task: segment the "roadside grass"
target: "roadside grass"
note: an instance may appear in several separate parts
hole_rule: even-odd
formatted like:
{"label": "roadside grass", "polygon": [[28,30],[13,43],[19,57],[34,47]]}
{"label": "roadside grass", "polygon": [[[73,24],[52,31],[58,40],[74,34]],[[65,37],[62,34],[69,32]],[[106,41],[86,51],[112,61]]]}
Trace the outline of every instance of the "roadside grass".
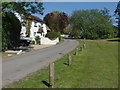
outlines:
{"label": "roadside grass", "polygon": [[111,38],[109,39],[104,39],[107,40],[120,40],[120,38]]}
{"label": "roadside grass", "polygon": [[120,38],[119,38],[115,37],[117,38],[113,38],[105,39],[97,39],[100,40],[120,40]]}
{"label": "roadside grass", "polygon": [[8,54],[12,54],[10,55],[15,56],[16,54],[17,53],[12,53],[0,52],[2,58],[7,58],[12,56],[8,56]]}
{"label": "roadside grass", "polygon": [[[75,51],[74,49],[72,52],[70,52],[72,56],[72,65],[70,66],[66,65],[68,64],[68,55],[66,55],[57,61],[55,63],[55,88],[117,88],[118,86],[118,42],[109,41],[95,40],[85,40],[86,45],[86,48],[81,52],[80,50],[79,53],[77,56],[73,55]],[[46,67],[42,69],[30,74],[26,77],[5,87],[6,88],[48,88],[49,84],[49,69],[50,68]],[[84,41],[84,40],[78,40],[80,43],[81,44],[77,47],[79,48],[83,45]]]}

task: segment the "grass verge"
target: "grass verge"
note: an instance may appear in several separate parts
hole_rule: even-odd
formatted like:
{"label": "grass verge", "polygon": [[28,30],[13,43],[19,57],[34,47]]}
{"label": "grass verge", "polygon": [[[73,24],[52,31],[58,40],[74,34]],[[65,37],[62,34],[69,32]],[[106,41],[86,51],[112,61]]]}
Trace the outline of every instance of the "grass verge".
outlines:
{"label": "grass verge", "polygon": [[[76,51],[72,51],[71,54],[73,55],[72,57],[72,65],[70,66],[66,65],[68,64],[68,56],[66,55],[62,58],[55,62],[55,88],[117,88],[118,86],[118,42],[97,40],[85,40],[86,46],[86,48],[82,51],[83,52],[79,51],[79,54],[76,56],[72,54]],[[49,69],[50,68],[46,67],[45,68],[29,75],[23,79],[17,82],[15,82],[5,87],[8,88],[48,88],[49,83]],[[78,48],[83,45],[84,41],[78,40],[80,42],[80,46],[79,44]]]}
{"label": "grass verge", "polygon": [[[6,58],[17,55],[16,53],[12,53],[0,52],[2,58]],[[11,56],[8,56],[8,54],[11,54]]]}

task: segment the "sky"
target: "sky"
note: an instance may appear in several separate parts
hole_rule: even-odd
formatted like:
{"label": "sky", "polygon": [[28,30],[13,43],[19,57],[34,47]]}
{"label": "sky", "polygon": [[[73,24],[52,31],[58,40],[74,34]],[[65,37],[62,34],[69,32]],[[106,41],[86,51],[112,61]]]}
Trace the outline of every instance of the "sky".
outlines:
{"label": "sky", "polygon": [[[118,2],[43,2],[43,6],[45,9],[43,11],[44,15],[40,15],[36,14],[34,15],[37,16],[42,19],[43,19],[46,14],[51,12],[55,10],[56,10],[67,13],[70,17],[71,16],[73,11],[76,10],[80,10],[93,9],[97,9],[102,10],[100,9],[107,8],[109,11],[110,9],[110,15],[113,15],[116,8]],[[113,18],[115,18],[114,16]]]}

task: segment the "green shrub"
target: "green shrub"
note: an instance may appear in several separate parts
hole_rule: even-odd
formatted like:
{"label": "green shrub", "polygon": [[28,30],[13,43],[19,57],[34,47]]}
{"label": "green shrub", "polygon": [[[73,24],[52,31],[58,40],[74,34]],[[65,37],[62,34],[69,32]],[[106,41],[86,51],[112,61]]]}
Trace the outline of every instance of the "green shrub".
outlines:
{"label": "green shrub", "polygon": [[32,41],[31,45],[32,43],[34,46],[35,42],[36,41]]}
{"label": "green shrub", "polygon": [[40,44],[40,38],[41,37],[37,36],[35,38],[37,44]]}
{"label": "green shrub", "polygon": [[53,39],[57,38],[58,37],[58,33],[53,31],[49,32],[48,32],[46,36],[47,37],[52,40]]}
{"label": "green shrub", "polygon": [[57,32],[57,36],[59,39],[60,42],[62,40],[61,33],[59,32]]}
{"label": "green shrub", "polygon": [[62,39],[61,34],[62,33],[58,32],[50,31],[52,32],[48,32],[46,36],[47,37],[52,40],[57,38],[58,37],[61,42]]}

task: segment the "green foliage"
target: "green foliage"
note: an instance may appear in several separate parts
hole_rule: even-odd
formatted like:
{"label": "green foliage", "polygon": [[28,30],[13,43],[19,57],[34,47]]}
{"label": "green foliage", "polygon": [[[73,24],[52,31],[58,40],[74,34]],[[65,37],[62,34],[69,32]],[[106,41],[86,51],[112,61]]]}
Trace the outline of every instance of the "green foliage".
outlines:
{"label": "green foliage", "polygon": [[[2,49],[9,48],[17,47],[19,43],[20,35],[21,28],[20,27],[20,23],[18,19],[17,19],[13,13],[17,12],[18,13],[22,16],[22,15],[26,16],[23,18],[27,18],[28,16],[28,15],[37,13],[38,14],[43,14],[43,9],[44,11],[43,4],[44,3],[38,2],[31,2],[33,1],[29,2],[10,2],[12,1],[6,2],[2,1],[1,3],[0,1],[0,5],[2,5],[1,9],[2,9],[0,13],[2,16],[3,21],[2,24],[3,22],[2,28],[3,26],[2,33]],[[29,37],[31,22],[29,19],[27,22],[27,33]]]}
{"label": "green foliage", "polygon": [[35,42],[36,41],[32,41],[31,45],[32,43],[34,46]]}
{"label": "green foliage", "polygon": [[116,14],[119,16],[115,19],[118,19],[118,26],[117,27],[118,31],[118,35],[116,36],[120,37],[120,0],[117,5],[117,7],[115,11],[115,15]]}
{"label": "green foliage", "polygon": [[2,5],[2,13],[4,14],[6,12],[17,12],[17,13],[26,15],[27,14],[32,14],[30,13],[34,14],[36,13],[39,14],[43,14],[43,8],[44,10],[43,5],[43,3],[39,2],[34,2],[30,1],[32,2],[1,2],[0,5]]}
{"label": "green foliage", "polygon": [[59,39],[60,42],[62,40],[61,33],[59,32],[57,32],[57,36]]}
{"label": "green foliage", "polygon": [[62,14],[62,12],[58,11],[54,11],[50,12],[53,13],[57,15]]}
{"label": "green foliage", "polygon": [[70,34],[71,30],[72,31],[70,26],[66,26],[68,27],[64,28],[64,34]]}
{"label": "green foliage", "polygon": [[115,28],[114,30],[112,23],[111,16],[109,16],[109,10],[106,9],[102,10],[92,9],[94,10],[86,10],[78,11],[74,11],[71,17],[70,18],[72,30],[72,33],[70,33],[76,36],[80,36],[81,38],[96,39],[101,39],[110,38],[114,37],[115,32]]}
{"label": "green foliage", "polygon": [[30,30],[32,22],[32,20],[28,19],[26,19],[26,33],[29,38],[30,34]]}
{"label": "green foliage", "polygon": [[72,35],[73,35],[74,38],[80,38],[80,33],[81,35],[80,29],[76,27],[72,27],[72,29],[70,33]]}
{"label": "green foliage", "polygon": [[48,32],[46,36],[47,37],[52,40],[52,39],[56,39],[58,36],[61,40],[60,36],[60,32],[56,32],[53,31],[49,32]]}
{"label": "green foliage", "polygon": [[117,12],[119,16],[120,14],[120,0],[117,5],[117,7],[115,11],[116,14]]}
{"label": "green foliage", "polygon": [[43,30],[43,27],[41,26],[38,27],[40,28],[38,29]]}
{"label": "green foliage", "polygon": [[44,20],[47,26],[49,26],[49,27],[52,31],[59,32],[63,33],[63,29],[69,24],[68,16],[63,12],[55,11],[52,12],[47,14],[44,18]]}
{"label": "green foliage", "polygon": [[40,44],[40,38],[41,37],[37,36],[35,38],[37,44]]}
{"label": "green foliage", "polygon": [[5,14],[2,18],[3,22],[2,20],[2,28],[3,26],[2,31],[2,49],[4,50],[6,48],[11,48],[19,46],[20,35],[21,27],[20,21],[18,20],[16,16],[12,13],[5,13]]}

